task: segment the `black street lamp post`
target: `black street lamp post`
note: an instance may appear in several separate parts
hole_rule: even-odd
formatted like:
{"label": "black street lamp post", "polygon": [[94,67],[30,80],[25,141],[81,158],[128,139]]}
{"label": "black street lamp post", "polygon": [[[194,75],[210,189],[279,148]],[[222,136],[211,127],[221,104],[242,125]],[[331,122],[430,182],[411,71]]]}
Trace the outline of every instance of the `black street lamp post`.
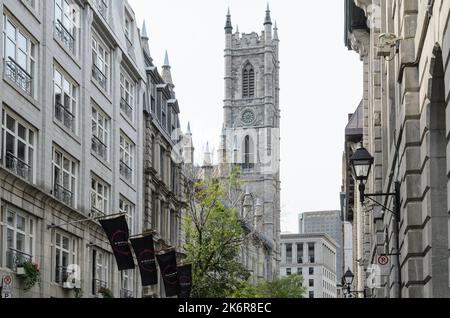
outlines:
{"label": "black street lamp post", "polygon": [[[397,256],[398,272],[399,298],[401,298],[401,290],[402,286],[401,281],[400,246],[400,226],[399,228],[400,220],[400,182],[394,182],[395,190],[393,193],[365,193],[366,183],[368,180],[372,167],[374,163],[374,159],[368,151],[362,146],[353,154],[353,155],[350,159],[350,165],[355,179],[360,182],[359,187],[361,205],[365,203],[365,199],[368,199],[394,215],[396,222],[394,222],[394,230],[396,238],[396,245],[397,253],[388,255],[393,255]],[[389,209],[383,204],[375,200],[374,197],[394,197],[394,210]]]}
{"label": "black street lamp post", "polygon": [[352,290],[353,281],[355,276],[354,275],[350,269],[348,269],[346,273],[344,275],[342,279],[342,285],[345,298],[350,298],[353,296],[351,295],[363,294],[365,299],[366,297],[366,290],[362,291]]}

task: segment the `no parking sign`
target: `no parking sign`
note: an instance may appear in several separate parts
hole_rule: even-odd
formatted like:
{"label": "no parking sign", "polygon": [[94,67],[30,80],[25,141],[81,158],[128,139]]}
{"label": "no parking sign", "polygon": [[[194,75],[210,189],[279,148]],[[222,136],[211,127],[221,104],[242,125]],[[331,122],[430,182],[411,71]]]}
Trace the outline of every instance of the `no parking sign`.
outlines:
{"label": "no parking sign", "polygon": [[8,275],[7,276],[3,276],[2,281],[1,298],[12,298],[12,277]]}

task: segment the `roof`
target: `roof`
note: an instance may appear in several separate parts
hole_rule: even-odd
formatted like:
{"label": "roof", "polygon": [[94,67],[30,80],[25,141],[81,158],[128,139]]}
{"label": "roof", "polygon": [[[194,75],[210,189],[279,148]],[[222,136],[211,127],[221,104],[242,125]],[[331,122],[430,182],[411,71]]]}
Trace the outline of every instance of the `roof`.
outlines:
{"label": "roof", "polygon": [[313,233],[309,234],[282,234],[280,238],[281,238],[282,243],[286,240],[306,240],[323,239],[327,241],[333,245],[336,249],[340,248],[340,245],[332,238],[327,234],[323,233]]}
{"label": "roof", "polygon": [[364,121],[363,112],[363,101],[361,101],[357,109],[353,115],[351,115],[350,119],[346,127],[345,132],[347,138],[350,137],[359,137],[363,135],[363,130],[364,124],[363,119]]}

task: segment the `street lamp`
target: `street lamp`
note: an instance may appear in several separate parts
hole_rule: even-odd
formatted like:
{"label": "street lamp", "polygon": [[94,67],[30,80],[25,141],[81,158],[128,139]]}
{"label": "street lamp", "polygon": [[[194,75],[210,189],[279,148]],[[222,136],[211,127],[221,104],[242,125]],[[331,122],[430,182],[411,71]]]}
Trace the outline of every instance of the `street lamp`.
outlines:
{"label": "street lamp", "polygon": [[343,290],[344,294],[346,298],[353,297],[352,295],[363,294],[365,299],[366,295],[366,290],[362,291],[352,290],[352,285],[355,277],[351,270],[349,268],[342,278]]}
{"label": "street lamp", "polygon": [[359,188],[360,192],[360,199],[363,204],[365,200],[365,194],[364,196],[365,188],[365,184],[369,177],[373,163],[374,163],[374,159],[366,149],[362,145],[353,155],[350,159],[350,164],[355,179],[360,182]]}
{"label": "street lamp", "polygon": [[349,268],[345,274],[344,273],[344,277],[343,281],[345,284],[345,286],[351,286],[353,284],[354,278],[355,277],[351,270]]}

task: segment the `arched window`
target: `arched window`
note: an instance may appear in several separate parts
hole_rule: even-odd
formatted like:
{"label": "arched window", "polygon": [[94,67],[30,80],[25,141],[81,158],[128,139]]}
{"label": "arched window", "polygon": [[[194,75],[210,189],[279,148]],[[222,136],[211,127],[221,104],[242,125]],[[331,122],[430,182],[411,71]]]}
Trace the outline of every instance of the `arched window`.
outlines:
{"label": "arched window", "polygon": [[254,166],[254,147],[253,142],[250,136],[247,135],[245,138],[244,143],[244,159],[243,168],[246,169],[252,169]]}
{"label": "arched window", "polygon": [[243,70],[243,98],[253,98],[255,95],[255,74],[253,66],[249,63],[247,63]]}

